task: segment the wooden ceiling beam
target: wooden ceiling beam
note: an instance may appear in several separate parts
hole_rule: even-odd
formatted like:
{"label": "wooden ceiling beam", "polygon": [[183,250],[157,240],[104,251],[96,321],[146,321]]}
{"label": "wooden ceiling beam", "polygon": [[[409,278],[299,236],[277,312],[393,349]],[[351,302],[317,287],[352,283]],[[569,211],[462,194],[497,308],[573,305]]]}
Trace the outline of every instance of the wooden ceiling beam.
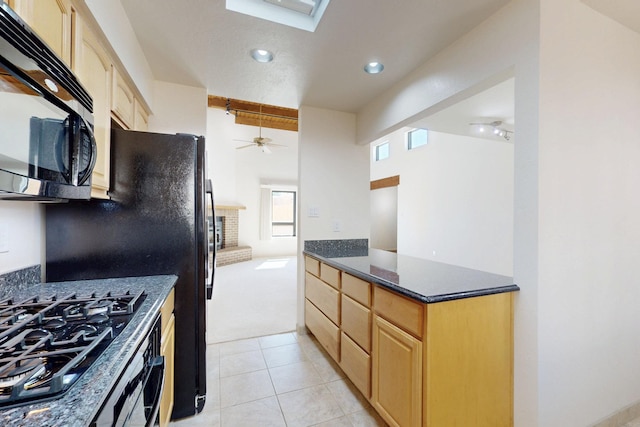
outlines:
{"label": "wooden ceiling beam", "polygon": [[214,95],[208,95],[208,107],[229,110],[235,117],[235,123],[240,124],[256,126],[293,131],[298,131],[298,110],[294,109],[265,104],[233,99]]}
{"label": "wooden ceiling beam", "polygon": [[298,118],[298,110],[294,109],[288,108],[265,104],[256,103],[248,101],[238,100],[219,96],[209,95],[208,98],[208,106],[214,108],[227,109],[227,100],[229,103],[229,109],[232,110],[243,111],[257,114],[270,115],[289,118],[297,120]]}
{"label": "wooden ceiling beam", "polygon": [[286,119],[271,117],[263,117],[261,121],[258,115],[255,115],[243,113],[238,113],[235,118],[235,123],[238,124],[249,125],[259,127],[260,125],[265,128],[279,129],[283,130],[296,131],[298,130],[298,124],[296,120]]}

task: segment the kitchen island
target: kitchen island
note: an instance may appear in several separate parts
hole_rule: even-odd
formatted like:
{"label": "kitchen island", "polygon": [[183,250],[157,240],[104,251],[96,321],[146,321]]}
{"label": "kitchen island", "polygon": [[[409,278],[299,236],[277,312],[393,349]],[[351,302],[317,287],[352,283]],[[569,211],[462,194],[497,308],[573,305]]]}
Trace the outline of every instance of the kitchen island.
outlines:
{"label": "kitchen island", "polygon": [[153,325],[165,301],[170,294],[178,277],[171,275],[111,279],[89,280],[38,284],[19,289],[2,288],[2,298],[10,298],[16,301],[37,296],[49,298],[53,295],[66,295],[72,293],[83,295],[94,293],[104,294],[107,290],[116,293],[130,292],[135,293],[144,291],[146,297],[129,322],[98,358],[79,378],[64,395],[45,401],[34,403],[25,403],[18,406],[7,408],[0,407],[0,425],[15,426],[49,426],[84,427],[90,425],[111,390],[140,344]]}
{"label": "kitchen island", "polygon": [[368,248],[344,251],[329,247],[305,249],[305,325],[384,419],[392,426],[425,426],[432,427],[458,425],[491,426],[513,426],[513,294],[519,289],[509,277]]}

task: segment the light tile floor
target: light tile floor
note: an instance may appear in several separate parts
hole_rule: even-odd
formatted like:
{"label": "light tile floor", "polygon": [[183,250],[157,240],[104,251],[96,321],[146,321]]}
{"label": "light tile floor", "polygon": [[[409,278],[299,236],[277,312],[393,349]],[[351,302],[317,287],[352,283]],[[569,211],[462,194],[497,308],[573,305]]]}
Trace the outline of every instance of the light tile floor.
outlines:
{"label": "light tile floor", "polygon": [[203,411],[196,416],[170,423],[171,427],[258,427],[305,427],[309,426],[328,427],[362,427],[387,426],[384,422],[311,335],[299,335],[293,332],[207,345],[207,399]]}

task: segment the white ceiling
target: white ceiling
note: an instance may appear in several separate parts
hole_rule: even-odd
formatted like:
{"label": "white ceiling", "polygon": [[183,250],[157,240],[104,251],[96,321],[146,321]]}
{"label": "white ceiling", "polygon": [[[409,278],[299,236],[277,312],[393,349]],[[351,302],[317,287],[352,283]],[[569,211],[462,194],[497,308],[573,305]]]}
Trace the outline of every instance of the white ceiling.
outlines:
{"label": "white ceiling", "polygon": [[582,0],[585,4],[617,21],[635,31],[640,33],[640,1],[636,0]]}
{"label": "white ceiling", "polygon": [[[225,9],[225,0],[190,0],[186,2],[171,0],[121,0],[144,51],[156,79],[174,83],[207,88],[209,94],[294,108],[305,105],[348,112],[356,112],[411,71],[480,23],[510,0],[331,0],[315,33],[281,25]],[[265,48],[274,52],[275,60],[268,64],[255,63],[248,54],[252,48]],[[363,72],[363,65],[373,59],[384,63],[385,71],[378,75],[369,75]]]}

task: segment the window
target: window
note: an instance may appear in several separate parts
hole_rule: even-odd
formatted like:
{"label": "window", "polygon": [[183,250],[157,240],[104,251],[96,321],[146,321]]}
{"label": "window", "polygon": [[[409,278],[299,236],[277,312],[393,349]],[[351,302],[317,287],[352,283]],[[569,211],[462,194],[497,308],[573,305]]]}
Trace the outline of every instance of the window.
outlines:
{"label": "window", "polygon": [[381,144],[375,146],[374,152],[374,156],[376,162],[377,161],[383,160],[389,157],[389,143],[388,141]]}
{"label": "window", "polygon": [[275,191],[274,189],[271,193],[272,224],[271,222],[272,236],[275,237],[289,237],[296,236],[296,191]]}
{"label": "window", "polygon": [[407,149],[410,150],[427,144],[428,140],[428,129],[415,129],[407,132]]}

